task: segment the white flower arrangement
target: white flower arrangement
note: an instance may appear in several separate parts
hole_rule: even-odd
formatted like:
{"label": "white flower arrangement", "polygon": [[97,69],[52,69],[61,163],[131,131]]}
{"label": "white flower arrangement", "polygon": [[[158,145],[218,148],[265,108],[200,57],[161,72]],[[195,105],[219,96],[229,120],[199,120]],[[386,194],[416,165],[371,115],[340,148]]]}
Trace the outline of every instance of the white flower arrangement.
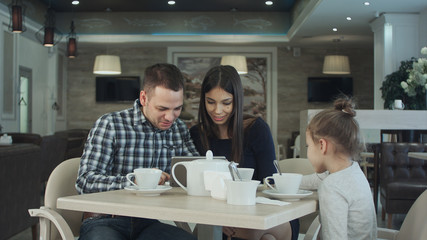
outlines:
{"label": "white flower arrangement", "polygon": [[[409,76],[407,80],[401,82],[401,86],[404,90],[407,95],[411,97],[416,96],[419,92],[421,89],[421,92],[425,94],[427,87],[427,59],[425,58],[419,58],[418,60],[413,63],[413,67],[412,70],[409,70]],[[426,55],[427,55],[427,47],[423,47],[421,50],[421,54]]]}

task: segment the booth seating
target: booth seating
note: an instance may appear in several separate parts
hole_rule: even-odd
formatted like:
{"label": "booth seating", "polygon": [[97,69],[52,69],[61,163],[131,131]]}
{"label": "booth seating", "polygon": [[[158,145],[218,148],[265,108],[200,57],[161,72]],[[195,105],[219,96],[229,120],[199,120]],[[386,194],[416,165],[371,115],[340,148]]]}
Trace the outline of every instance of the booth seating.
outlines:
{"label": "booth seating", "polygon": [[37,239],[37,219],[31,218],[28,212],[28,208],[36,208],[40,207],[40,203],[41,197],[40,193],[41,161],[41,151],[39,146],[34,144],[27,144],[23,144],[6,146],[0,146],[0,188],[2,192],[0,195],[0,240],[8,239],[14,235],[32,226],[33,240]]}
{"label": "booth seating", "polygon": [[384,143],[381,144],[381,160],[379,172],[380,178],[380,199],[382,206],[382,218],[385,219],[385,214],[387,214],[388,220],[388,228],[391,228],[392,222],[392,214],[398,213],[401,214],[406,214],[415,201],[427,188],[427,161],[408,157],[408,152],[427,152],[427,144],[417,143]]}

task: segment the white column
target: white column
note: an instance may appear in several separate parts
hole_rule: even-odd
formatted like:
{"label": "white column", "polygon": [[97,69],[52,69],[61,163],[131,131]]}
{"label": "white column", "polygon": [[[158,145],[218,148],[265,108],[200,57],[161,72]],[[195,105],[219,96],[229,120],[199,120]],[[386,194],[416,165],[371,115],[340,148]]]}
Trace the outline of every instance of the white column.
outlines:
{"label": "white column", "polygon": [[420,25],[420,18],[419,14],[391,14],[387,13],[382,15],[371,23],[371,27],[374,34],[374,109],[383,109],[384,100],[381,97],[381,89],[382,83],[387,75],[395,71],[399,68],[401,61],[408,60],[412,57],[416,57],[419,56],[420,46],[419,42],[420,40],[419,31],[421,30]]}

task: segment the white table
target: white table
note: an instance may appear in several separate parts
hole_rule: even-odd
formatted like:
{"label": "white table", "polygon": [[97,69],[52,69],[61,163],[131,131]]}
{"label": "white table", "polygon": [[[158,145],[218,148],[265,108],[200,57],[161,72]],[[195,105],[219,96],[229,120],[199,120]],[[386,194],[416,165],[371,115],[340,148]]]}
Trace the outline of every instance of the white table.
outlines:
{"label": "white table", "polygon": [[201,224],[198,230],[198,239],[222,239],[222,230],[221,226],[228,226],[255,229],[268,229],[281,224],[304,216],[316,211],[317,207],[317,194],[300,200],[289,205],[282,206],[259,204],[252,206],[238,206],[226,204],[226,201],[217,200],[210,197],[204,197],[188,196],[185,191],[180,188],[174,188],[158,196],[152,197],[135,196],[135,194],[125,190],[121,190],[89,194],[78,195],[58,198],[57,203],[57,208],[78,211],[93,212],[134,217],[138,217]]}
{"label": "white table", "polygon": [[427,160],[427,152],[408,152],[408,157],[416,158],[419,159],[423,160]]}

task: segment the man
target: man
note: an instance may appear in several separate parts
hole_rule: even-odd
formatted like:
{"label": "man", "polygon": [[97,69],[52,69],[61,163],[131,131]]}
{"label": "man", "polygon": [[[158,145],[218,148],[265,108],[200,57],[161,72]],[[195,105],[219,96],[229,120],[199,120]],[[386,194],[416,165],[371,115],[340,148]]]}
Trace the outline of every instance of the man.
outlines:
{"label": "man", "polygon": [[[121,189],[131,184],[126,179],[126,174],[137,168],[157,168],[163,171],[159,185],[170,179],[170,160],[172,156],[179,155],[189,156],[198,154],[191,139],[186,126],[178,117],[181,112],[183,104],[183,95],[184,83],[182,74],[176,66],[169,64],[156,64],[146,69],[143,89],[140,93],[140,97],[135,102],[133,108],[103,115],[96,122],[94,128],[90,131],[81,160],[78,178],[76,182],[76,189],[80,194]],[[195,239],[192,235],[183,230],[171,225],[160,223],[158,220],[126,217],[93,213],[84,213],[82,226],[80,232],[80,239],[100,239],[104,240],[111,239]]]}

